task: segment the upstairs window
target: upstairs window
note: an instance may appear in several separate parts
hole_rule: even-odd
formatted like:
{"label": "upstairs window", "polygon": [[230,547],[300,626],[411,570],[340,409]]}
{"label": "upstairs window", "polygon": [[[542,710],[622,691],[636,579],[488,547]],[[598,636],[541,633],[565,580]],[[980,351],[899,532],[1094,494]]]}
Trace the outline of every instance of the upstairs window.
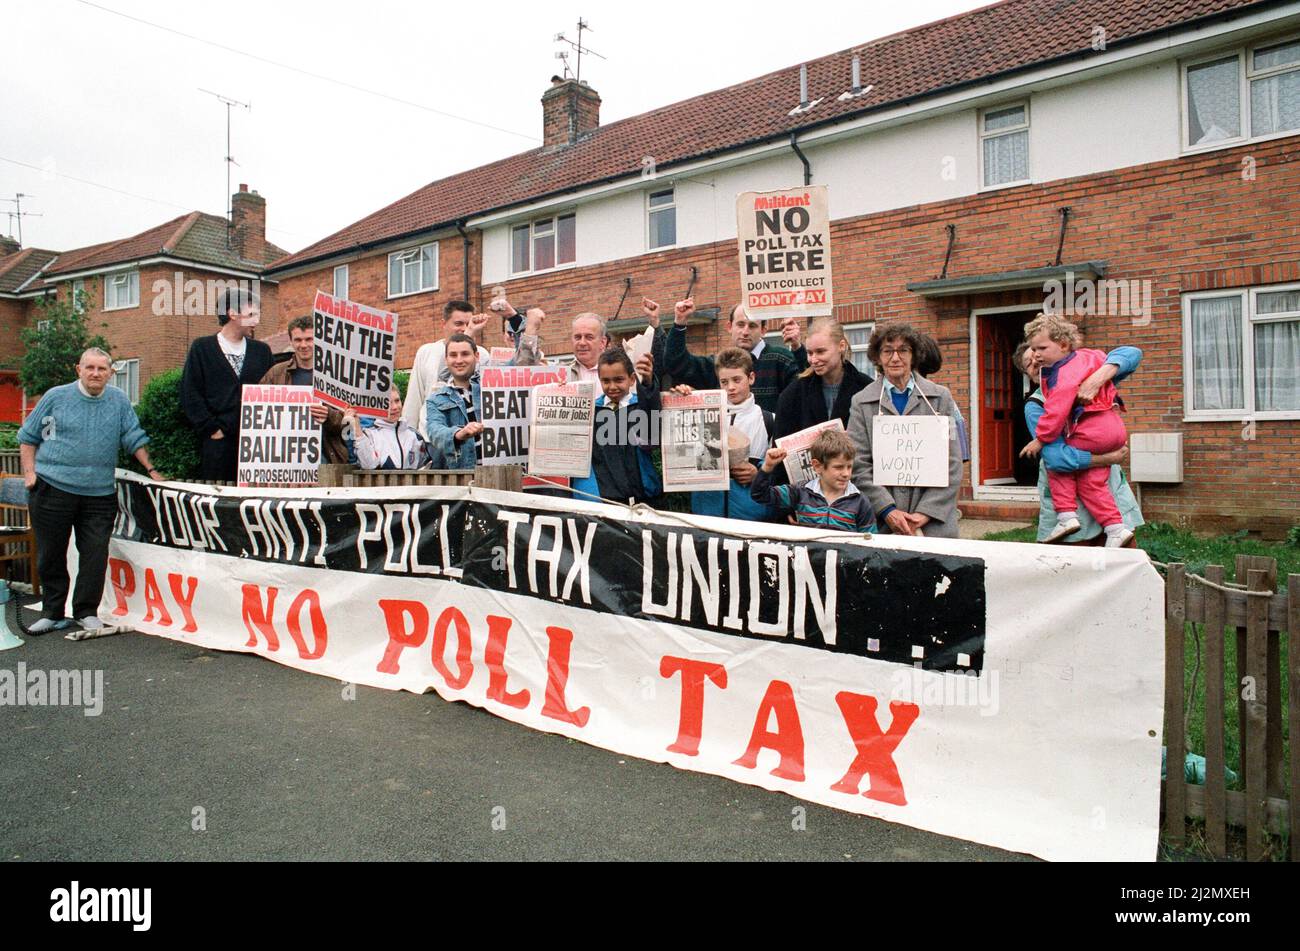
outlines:
{"label": "upstairs window", "polygon": [[137,307],[139,303],[139,274],[135,271],[109,275],[105,281],[105,302],[104,307],[105,311]]}
{"label": "upstairs window", "polygon": [[983,110],[980,117],[981,157],[983,187],[989,188],[1029,182],[1029,114],[1027,102]]}
{"label": "upstairs window", "polygon": [[511,270],[513,274],[542,271],[576,263],[576,215],[571,213],[566,215],[545,218],[513,227],[511,233]]}
{"label": "upstairs window", "polygon": [[675,246],[677,242],[675,198],[674,188],[649,193],[647,197],[648,244],[650,250]]}
{"label": "upstairs window", "polygon": [[1196,149],[1300,131],[1300,39],[1294,38],[1280,42],[1274,41],[1185,65],[1183,71],[1184,148]]}
{"label": "upstairs window", "polygon": [[404,250],[390,254],[388,260],[388,297],[392,298],[437,289],[437,275],[438,247],[435,242],[418,247]]}

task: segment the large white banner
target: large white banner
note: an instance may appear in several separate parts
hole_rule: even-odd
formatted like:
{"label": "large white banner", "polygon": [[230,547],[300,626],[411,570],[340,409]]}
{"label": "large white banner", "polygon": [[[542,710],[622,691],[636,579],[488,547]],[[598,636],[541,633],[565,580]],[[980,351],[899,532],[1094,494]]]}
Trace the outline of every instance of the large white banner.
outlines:
{"label": "large white banner", "polygon": [[461,488],[234,490],[148,482],[123,474],[103,613],[140,630],[208,648],[251,652],[311,673],[379,687],[436,692],[525,725],[633,756],[721,776],[860,814],[1051,859],[1154,860],[1157,845],[1163,689],[1163,584],[1143,553],[920,538],[833,536],[802,528],[693,517],[689,526],[668,513],[630,515],[623,507]]}

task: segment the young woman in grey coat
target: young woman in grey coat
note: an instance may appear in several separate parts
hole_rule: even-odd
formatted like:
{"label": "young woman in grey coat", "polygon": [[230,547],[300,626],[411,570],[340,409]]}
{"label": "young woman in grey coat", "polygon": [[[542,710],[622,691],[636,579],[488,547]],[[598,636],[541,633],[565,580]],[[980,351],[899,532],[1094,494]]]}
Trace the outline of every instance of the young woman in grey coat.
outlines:
{"label": "young woman in grey coat", "polygon": [[[877,328],[868,346],[868,358],[881,369],[875,381],[854,396],[850,408],[848,433],[857,448],[852,481],[872,504],[880,531],[931,537],[958,537],[957,498],[963,475],[962,455],[956,422],[959,413],[949,390],[913,372],[914,360],[925,344],[921,335],[906,323]],[[934,415],[949,416],[948,485],[940,487],[879,486],[875,485],[872,448],[873,419],[880,414],[905,416]]]}

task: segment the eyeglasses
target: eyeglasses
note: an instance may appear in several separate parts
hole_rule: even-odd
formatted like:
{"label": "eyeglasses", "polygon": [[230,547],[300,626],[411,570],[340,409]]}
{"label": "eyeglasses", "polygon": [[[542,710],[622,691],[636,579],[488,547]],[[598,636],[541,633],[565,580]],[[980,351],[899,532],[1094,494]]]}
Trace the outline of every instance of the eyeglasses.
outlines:
{"label": "eyeglasses", "polygon": [[901,357],[910,355],[913,351],[909,346],[895,349],[882,349],[880,353],[882,358],[888,360],[890,357],[897,356]]}

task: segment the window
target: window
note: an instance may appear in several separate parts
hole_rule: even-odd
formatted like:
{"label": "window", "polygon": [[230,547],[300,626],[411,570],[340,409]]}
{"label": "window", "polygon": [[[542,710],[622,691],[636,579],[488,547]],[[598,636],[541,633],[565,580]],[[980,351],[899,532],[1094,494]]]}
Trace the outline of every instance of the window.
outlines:
{"label": "window", "polygon": [[981,158],[983,187],[989,188],[1028,182],[1030,178],[1028,149],[1029,145],[1029,119],[1027,102],[1013,105],[991,108],[983,111],[980,116]]}
{"label": "window", "polygon": [[[874,327],[874,323],[860,323],[856,324],[841,325],[850,348],[850,358],[855,367],[866,375],[874,377],[877,373],[866,357],[867,346]],[[777,330],[766,332],[762,337],[768,345],[786,347],[779,325]],[[807,326],[804,325],[804,342],[807,338]]]}
{"label": "window", "polygon": [[71,282],[70,289],[70,302],[74,310],[80,313],[84,308],[84,304],[85,284],[84,280],[77,279]]}
{"label": "window", "polygon": [[576,224],[575,215],[571,214],[540,219],[530,223],[514,226],[511,232],[511,271],[515,274],[548,270],[554,268],[574,264],[576,260]]}
{"label": "window", "polygon": [[647,197],[648,232],[648,248],[652,250],[675,246],[677,242],[674,189],[668,189],[649,193]]}
{"label": "window", "polygon": [[42,333],[48,330],[51,324],[51,319],[43,319],[37,321],[37,331]]}
{"label": "window", "polygon": [[342,265],[334,268],[333,273],[333,296],[342,299],[347,299],[349,291],[349,272],[348,265]]}
{"label": "window", "polygon": [[[437,289],[437,274],[438,252],[436,242],[392,253],[388,258],[388,298],[424,292]],[[337,285],[337,271],[334,279]]]}
{"label": "window", "polygon": [[139,275],[137,271],[128,272],[109,275],[105,281],[105,311],[137,307],[139,303]]}
{"label": "window", "polygon": [[1195,149],[1300,131],[1300,39],[1294,38],[1281,42],[1274,42],[1185,65],[1183,69],[1185,148]]}
{"label": "window", "polygon": [[124,360],[114,361],[112,365],[113,372],[112,385],[124,391],[134,406],[139,401],[139,359]]}
{"label": "window", "polygon": [[1191,420],[1233,420],[1247,418],[1300,418],[1300,284],[1219,292],[1202,292],[1183,296],[1186,417]]}

